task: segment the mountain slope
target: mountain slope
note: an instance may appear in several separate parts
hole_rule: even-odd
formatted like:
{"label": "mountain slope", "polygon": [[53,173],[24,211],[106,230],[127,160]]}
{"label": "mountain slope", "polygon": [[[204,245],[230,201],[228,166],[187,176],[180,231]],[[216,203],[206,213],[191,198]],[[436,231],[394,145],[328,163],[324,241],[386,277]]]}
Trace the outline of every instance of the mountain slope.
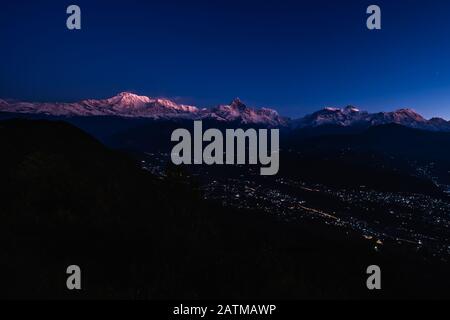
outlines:
{"label": "mountain slope", "polygon": [[141,96],[127,92],[123,92],[111,98],[98,100],[90,99],[72,103],[34,103],[0,100],[0,113],[19,115],[19,117],[28,117],[32,115],[64,118],[66,120],[77,117],[113,117],[129,119],[176,120],[182,119],[191,120],[212,120],[227,123],[231,122],[246,125],[262,125],[268,127],[279,127],[297,129],[328,127],[364,129],[373,126],[388,124],[399,124],[407,127],[425,130],[450,132],[450,122],[440,118],[426,119],[411,109],[401,109],[391,112],[368,113],[352,106],[348,106],[344,108],[326,108],[295,120],[280,116],[276,110],[265,108],[251,108],[247,106],[238,98],[234,99],[230,104],[221,105],[211,108],[199,108],[194,106],[179,104],[169,99]]}
{"label": "mountain slope", "polygon": [[[11,299],[148,299],[152,300],[233,299],[367,298],[373,297],[362,284],[361,275],[371,263],[381,264],[388,270],[383,279],[389,285],[380,293],[381,297],[448,297],[448,264],[435,260],[425,260],[396,248],[375,252],[370,243],[353,234],[314,222],[286,223],[274,220],[259,212],[251,212],[200,201],[194,188],[177,172],[163,180],[153,178],[123,156],[106,148],[86,134],[70,125],[60,122],[15,120],[0,123],[1,172],[0,189],[0,227],[2,288],[0,297]],[[66,290],[66,267],[72,264],[81,265],[83,290],[78,293]]]}
{"label": "mountain slope", "polygon": [[[419,177],[428,181],[445,185],[450,185],[450,132],[438,132],[416,129],[394,124],[387,125],[375,126],[355,132],[342,131],[338,134],[330,130],[326,132],[317,127],[321,134],[311,134],[311,129],[299,129],[288,133],[282,141],[283,148],[293,150],[304,158],[319,159],[327,159],[339,173],[339,163],[344,163],[348,166],[362,166],[370,167],[374,170],[385,169],[404,174]],[[430,185],[424,189],[434,190],[436,186]],[[353,173],[350,178],[358,177]]]}
{"label": "mountain slope", "polygon": [[293,128],[315,128],[325,126],[355,127],[365,128],[387,124],[397,124],[412,128],[435,131],[450,131],[450,122],[440,118],[434,118],[428,121],[412,109],[400,109],[396,111],[390,112],[369,113],[365,111],[361,111],[355,107],[349,106],[345,108],[326,108],[304,117],[293,122]]}
{"label": "mountain slope", "polygon": [[244,124],[260,124],[273,127],[282,126],[286,126],[288,123],[288,119],[280,116],[275,110],[266,108],[258,109],[254,109],[247,107],[239,98],[235,98],[229,105],[221,105],[212,109],[211,111],[206,111],[204,114],[203,119],[210,119],[227,122],[238,122]]}
{"label": "mountain slope", "polygon": [[283,126],[287,124],[287,119],[281,118],[275,110],[265,108],[261,109],[257,109],[246,107],[238,98],[228,105],[223,105],[210,109],[205,108],[201,109],[196,107],[177,103],[168,99],[146,97],[126,92],[122,92],[116,96],[106,99],[97,100],[91,99],[73,103],[44,103],[10,102],[0,100],[0,112],[22,114],[32,114],[52,116],[69,117],[111,116],[129,118],[143,118],[168,120],[177,119],[188,119],[192,120],[213,119],[225,122],[231,121],[240,122],[244,124],[264,124],[268,126]]}
{"label": "mountain slope", "polygon": [[168,116],[176,117],[177,116],[186,116],[197,113],[199,111],[196,107],[178,104],[166,99],[158,99],[141,96],[126,92],[122,92],[116,96],[106,99],[97,100],[91,99],[73,103],[48,103],[6,102],[0,103],[0,111],[5,112],[21,113],[40,114],[71,117],[76,116],[110,116],[133,117],[149,117],[156,118]]}

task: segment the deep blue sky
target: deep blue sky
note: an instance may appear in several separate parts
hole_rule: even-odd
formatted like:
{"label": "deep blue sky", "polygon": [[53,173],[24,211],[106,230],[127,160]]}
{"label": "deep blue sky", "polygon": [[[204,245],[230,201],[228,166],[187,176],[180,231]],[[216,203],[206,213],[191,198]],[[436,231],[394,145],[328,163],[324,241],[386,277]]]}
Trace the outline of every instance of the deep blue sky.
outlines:
{"label": "deep blue sky", "polygon": [[[37,101],[72,101],[87,98],[109,97],[121,91],[132,91],[143,95],[172,97],[184,102],[207,106],[228,102],[237,95],[251,106],[273,106],[284,115],[296,117],[326,106],[342,106],[353,104],[370,111],[391,110],[410,106],[428,117],[440,115],[450,120],[450,1],[425,0],[371,0],[251,1],[149,1],[137,0],[115,1],[111,0],[31,1],[1,1],[0,8],[0,97]],[[366,27],[366,7],[377,3],[382,9],[382,31],[369,31]],[[66,30],[66,7],[71,4],[80,5],[82,12],[82,31]]]}

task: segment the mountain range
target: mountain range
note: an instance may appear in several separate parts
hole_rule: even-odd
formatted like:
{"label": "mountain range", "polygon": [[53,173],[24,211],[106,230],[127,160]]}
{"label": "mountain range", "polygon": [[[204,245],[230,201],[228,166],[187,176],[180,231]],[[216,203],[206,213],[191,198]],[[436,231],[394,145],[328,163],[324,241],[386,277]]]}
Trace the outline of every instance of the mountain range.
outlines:
{"label": "mountain range", "polygon": [[0,112],[8,113],[31,114],[64,117],[88,117],[111,116],[124,118],[169,120],[176,119],[203,120],[209,119],[224,122],[238,122],[244,124],[257,124],[271,127],[314,128],[327,126],[367,128],[373,126],[389,124],[399,124],[407,127],[432,131],[450,131],[450,121],[439,118],[426,119],[412,109],[401,109],[391,112],[368,113],[351,106],[343,108],[334,108],[328,107],[298,119],[291,119],[279,115],[277,111],[267,108],[252,108],[245,105],[238,97],[230,103],[211,108],[201,108],[194,106],[177,103],[169,99],[142,96],[127,92],[123,92],[111,98],[98,100],[90,99],[72,103],[36,103],[0,100]]}
{"label": "mountain range", "polygon": [[358,109],[352,106],[348,106],[344,108],[327,108],[293,121],[293,126],[297,128],[310,128],[333,125],[343,127],[360,127],[367,128],[372,126],[376,126],[390,124],[397,124],[412,128],[435,131],[450,131],[450,122],[440,118],[433,118],[428,120],[413,110],[411,109],[401,109],[391,112],[387,112],[369,113]]}
{"label": "mountain range", "polygon": [[170,120],[171,119],[189,119],[196,120],[209,119],[227,122],[234,121],[251,124],[262,124],[270,126],[284,126],[288,124],[288,119],[282,117],[274,110],[265,108],[257,109],[249,108],[237,98],[227,105],[220,105],[211,109],[203,108],[199,108],[194,106],[179,104],[171,100],[162,98],[152,98],[145,96],[141,96],[127,92],[123,92],[111,98],[98,100],[91,99],[73,103],[37,103],[21,102],[0,100],[0,112],[32,114],[41,114],[50,116],[73,117],[106,116],[112,116],[128,118],[144,118]]}

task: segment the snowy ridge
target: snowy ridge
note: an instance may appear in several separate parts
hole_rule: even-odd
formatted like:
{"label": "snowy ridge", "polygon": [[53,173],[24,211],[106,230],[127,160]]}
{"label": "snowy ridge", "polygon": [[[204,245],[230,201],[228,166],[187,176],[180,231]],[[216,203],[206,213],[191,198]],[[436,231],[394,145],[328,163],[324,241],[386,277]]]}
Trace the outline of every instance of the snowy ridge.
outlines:
{"label": "snowy ridge", "polygon": [[163,98],[152,98],[145,96],[141,96],[127,92],[122,92],[115,96],[107,99],[94,100],[94,99],[85,100],[75,103],[39,103],[17,102],[8,103],[0,99],[0,112],[38,114],[69,117],[80,116],[111,116],[141,118],[164,119],[174,119],[176,118],[197,120],[210,118],[220,121],[236,121],[248,124],[263,124],[272,126],[287,125],[287,120],[279,116],[275,110],[267,109],[255,109],[245,106],[239,99],[235,99],[230,105],[223,105],[210,109],[200,109],[194,106],[179,104],[171,100]]}
{"label": "snowy ridge", "polygon": [[275,110],[266,108],[251,108],[247,106],[238,98],[234,99],[231,103],[217,106],[210,109],[181,104],[165,98],[154,98],[142,96],[127,92],[123,92],[111,98],[95,100],[89,99],[74,103],[46,103],[12,102],[0,99],[0,112],[32,114],[38,114],[67,117],[112,116],[129,118],[172,119],[186,119],[195,120],[210,119],[226,122],[236,122],[244,124],[255,124],[273,127],[313,128],[329,125],[347,127],[366,127],[394,123],[413,128],[436,131],[450,131],[450,122],[440,118],[426,119],[412,109],[401,109],[391,112],[368,113],[352,106],[348,106],[344,108],[328,107],[296,120],[291,120],[281,116]]}
{"label": "snowy ridge", "polygon": [[365,111],[361,111],[353,106],[348,106],[345,108],[326,108],[294,121],[293,126],[297,128],[311,128],[329,125],[348,127],[352,127],[356,126],[367,127],[388,124],[397,124],[412,128],[436,131],[450,131],[450,122],[440,118],[435,118],[428,120],[423,117],[412,109],[400,109],[396,111],[390,112],[369,113]]}

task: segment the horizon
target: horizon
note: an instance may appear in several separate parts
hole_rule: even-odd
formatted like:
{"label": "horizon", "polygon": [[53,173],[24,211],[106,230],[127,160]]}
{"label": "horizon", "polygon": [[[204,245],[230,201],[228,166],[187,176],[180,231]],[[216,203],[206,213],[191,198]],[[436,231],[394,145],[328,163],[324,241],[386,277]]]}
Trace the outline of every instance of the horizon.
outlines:
{"label": "horizon", "polygon": [[61,103],[65,104],[78,103],[88,100],[106,100],[125,94],[131,94],[136,96],[149,98],[152,99],[165,99],[181,105],[196,107],[200,110],[203,109],[212,109],[218,106],[232,104],[235,100],[239,100],[249,108],[259,109],[266,108],[274,110],[281,116],[293,120],[300,119],[319,111],[330,109],[336,109],[343,110],[347,108],[354,108],[361,112],[366,112],[370,114],[396,112],[404,110],[410,110],[429,120],[436,118],[444,119],[446,121],[450,121],[447,117],[437,115],[432,117],[426,117],[418,111],[413,108],[407,107],[394,108],[390,110],[378,110],[370,111],[360,106],[350,104],[343,106],[330,105],[321,107],[309,113],[302,114],[296,117],[292,117],[282,114],[276,106],[258,106],[250,105],[238,97],[231,99],[227,102],[217,103],[213,105],[208,105],[202,106],[183,102],[181,98],[175,97],[151,96],[131,91],[122,91],[107,97],[93,98],[86,97],[76,101],[24,101],[11,98],[6,98],[0,97],[0,99],[8,103],[25,103],[48,104],[54,104]]}
{"label": "horizon", "polygon": [[369,112],[387,112],[405,108],[414,110],[428,119],[435,117],[450,119],[450,63],[447,58],[450,54],[450,23],[445,13],[450,11],[450,3],[443,0],[424,6],[422,1],[376,1],[382,11],[382,30],[371,31],[366,28],[366,8],[371,2],[363,0],[353,0],[342,3],[327,0],[294,2],[287,1],[256,4],[231,1],[219,4],[202,1],[166,3],[162,1],[143,3],[139,1],[77,1],[82,13],[82,30],[70,31],[65,26],[67,1],[59,2],[47,0],[37,3],[25,3],[19,11],[15,1],[2,4],[0,41],[6,44],[0,64],[0,96],[23,101],[68,102],[109,97],[120,91],[140,92],[146,96],[168,98],[181,103],[203,107],[216,106],[238,96],[249,105],[273,108],[285,117],[298,118],[329,106],[353,105]]}

